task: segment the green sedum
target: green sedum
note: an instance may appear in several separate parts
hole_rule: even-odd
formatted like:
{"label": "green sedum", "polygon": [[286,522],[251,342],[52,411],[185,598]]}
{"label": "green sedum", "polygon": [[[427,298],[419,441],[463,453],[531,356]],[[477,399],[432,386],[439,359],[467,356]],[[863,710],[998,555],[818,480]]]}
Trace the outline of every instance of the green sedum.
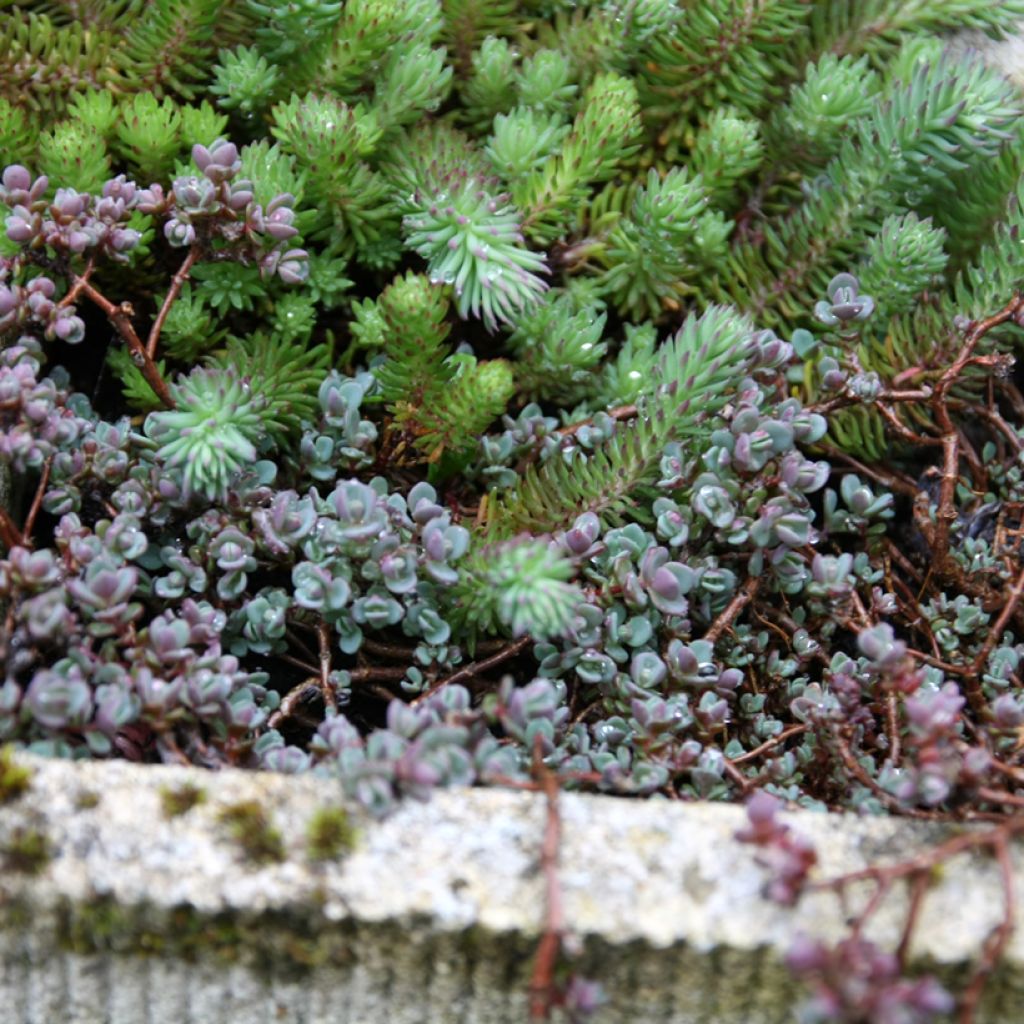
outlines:
{"label": "green sedum", "polygon": [[[1008,78],[948,37],[964,27],[998,38],[1024,17],[1024,0],[299,0],[88,0],[79,4],[0,2],[0,467],[15,483],[0,516],[0,741],[45,753],[320,772],[374,814],[445,784],[544,783],[675,799],[752,800],[746,840],[769,850],[782,903],[798,899],[814,855],[772,817],[778,805],[992,823],[994,851],[1018,829],[1024,701],[1024,392],[1014,369],[1024,326],[1024,95]],[[832,949],[798,949],[793,962],[822,995],[805,1019],[928,1021],[952,1003],[938,983],[909,981],[858,932]],[[291,841],[254,805],[221,817],[241,856],[272,864]],[[314,861],[345,853],[351,830],[327,816],[300,843]],[[559,980],[546,996],[577,1020],[597,1004],[593,986]],[[28,871],[46,859],[29,835],[7,859]]]}

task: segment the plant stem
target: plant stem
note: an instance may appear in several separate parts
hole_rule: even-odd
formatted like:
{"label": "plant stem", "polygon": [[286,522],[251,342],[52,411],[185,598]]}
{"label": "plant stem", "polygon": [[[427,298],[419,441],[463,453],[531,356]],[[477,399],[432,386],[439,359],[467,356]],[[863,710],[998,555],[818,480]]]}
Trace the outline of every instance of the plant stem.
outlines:
{"label": "plant stem", "polygon": [[192,246],[181,266],[172,279],[167,294],[148,335],[145,351],[150,360],[155,359],[159,338],[166,318],[173,304],[176,300],[189,274],[191,268],[198,258],[199,250],[197,246]]}
{"label": "plant stem", "polygon": [[73,284],[101,309],[116,328],[131,350],[133,358],[147,382],[165,407],[173,409],[175,405],[168,388],[151,356],[147,352],[130,321],[134,311],[128,302],[115,306],[83,277],[76,277]]}

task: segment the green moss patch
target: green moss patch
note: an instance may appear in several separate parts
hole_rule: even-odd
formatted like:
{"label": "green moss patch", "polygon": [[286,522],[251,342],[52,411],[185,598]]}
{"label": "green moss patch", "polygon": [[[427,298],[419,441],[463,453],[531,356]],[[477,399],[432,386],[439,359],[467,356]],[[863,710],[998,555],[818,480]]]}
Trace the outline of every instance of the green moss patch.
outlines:
{"label": "green moss patch", "polygon": [[15,761],[11,745],[0,746],[0,804],[10,802],[19,798],[27,792],[31,785],[32,774],[31,770]]}
{"label": "green moss patch", "polygon": [[76,796],[74,802],[76,809],[81,810],[90,810],[95,808],[101,803],[101,796],[93,790],[83,789]]}
{"label": "green moss patch", "polygon": [[41,830],[32,828],[20,828],[14,830],[0,841],[0,856],[5,870],[34,875],[43,871],[52,858],[52,852],[50,842],[46,834]]}
{"label": "green moss patch", "polygon": [[347,812],[341,807],[321,807],[314,812],[309,821],[307,828],[307,849],[310,860],[323,861],[337,859],[352,851],[356,840],[356,831]]}
{"label": "green moss patch", "polygon": [[177,786],[164,786],[160,788],[160,796],[162,812],[165,818],[170,819],[183,815],[206,800],[206,792],[203,788],[191,783],[184,783]]}
{"label": "green moss patch", "polygon": [[226,830],[231,839],[240,847],[246,860],[259,865],[280,862],[286,858],[283,839],[280,832],[273,824],[265,809],[255,800],[247,800],[226,806],[217,814],[217,820]]}

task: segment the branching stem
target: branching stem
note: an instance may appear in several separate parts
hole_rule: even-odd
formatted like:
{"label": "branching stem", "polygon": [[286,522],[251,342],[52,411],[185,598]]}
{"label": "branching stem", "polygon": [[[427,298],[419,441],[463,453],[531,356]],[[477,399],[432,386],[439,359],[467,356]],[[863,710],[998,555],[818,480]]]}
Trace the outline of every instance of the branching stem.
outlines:
{"label": "branching stem", "polygon": [[133,310],[129,303],[113,304],[83,277],[75,276],[72,291],[76,287],[100,308],[113,324],[131,351],[133,358],[147,382],[163,405],[168,408],[174,408],[174,403],[169,390],[154,361],[143,345],[131,321]]}
{"label": "branching stem", "polygon": [[196,261],[199,255],[199,246],[193,246],[189,251],[184,261],[172,279],[166,296],[149,332],[145,351],[150,360],[155,360],[160,335],[167,317],[183,286],[189,275],[189,271]]}

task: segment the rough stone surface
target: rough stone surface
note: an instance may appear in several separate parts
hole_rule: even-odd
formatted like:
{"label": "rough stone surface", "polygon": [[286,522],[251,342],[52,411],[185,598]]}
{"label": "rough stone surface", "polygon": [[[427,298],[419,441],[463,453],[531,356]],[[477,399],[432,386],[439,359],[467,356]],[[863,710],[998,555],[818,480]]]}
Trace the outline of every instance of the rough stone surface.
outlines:
{"label": "rough stone surface", "polygon": [[1020,87],[1024,88],[1024,22],[1020,22],[1017,33],[1004,39],[996,41],[980,32],[964,32],[957,38],[956,45],[962,48],[971,48],[979,50],[983,55],[986,61],[998,67]]}
{"label": "rough stone surface", "polygon": [[[73,763],[24,758],[34,773],[28,794],[0,808],[0,859],[20,830],[46,834],[53,855],[38,875],[8,870],[0,872],[0,1005],[11,1024],[209,1024],[358,1022],[502,1024],[525,1020],[530,961],[541,927],[544,900],[538,857],[546,810],[540,795],[491,789],[439,792],[428,803],[407,803],[382,823],[352,814],[358,835],[353,850],[326,864],[310,862],[306,837],[310,815],[336,800],[330,780],[106,762]],[[731,839],[746,818],[739,807],[566,795],[559,800],[564,834],[560,875],[568,927],[581,942],[580,971],[603,980],[611,999],[598,1024],[776,1023],[791,1020],[795,990],[779,961],[797,931],[834,939],[844,934],[844,911],[828,892],[807,897],[792,911],[761,898],[765,875],[752,850]],[[927,897],[917,932],[914,957],[961,976],[1002,914],[1000,879],[990,858],[965,855],[948,864]],[[818,847],[821,879],[861,868],[871,861],[902,860],[946,833],[932,825],[797,812],[786,819]],[[224,808],[257,799],[284,840],[286,855],[281,863],[253,865],[219,820]],[[1019,1021],[1024,998],[1024,934],[1017,932],[987,997],[985,1021]],[[868,934],[891,947],[899,940],[907,899],[897,888],[880,909]],[[179,817],[166,818],[162,795],[188,784],[202,788],[207,798]],[[1014,864],[1024,882],[1024,858],[1018,849]]]}

